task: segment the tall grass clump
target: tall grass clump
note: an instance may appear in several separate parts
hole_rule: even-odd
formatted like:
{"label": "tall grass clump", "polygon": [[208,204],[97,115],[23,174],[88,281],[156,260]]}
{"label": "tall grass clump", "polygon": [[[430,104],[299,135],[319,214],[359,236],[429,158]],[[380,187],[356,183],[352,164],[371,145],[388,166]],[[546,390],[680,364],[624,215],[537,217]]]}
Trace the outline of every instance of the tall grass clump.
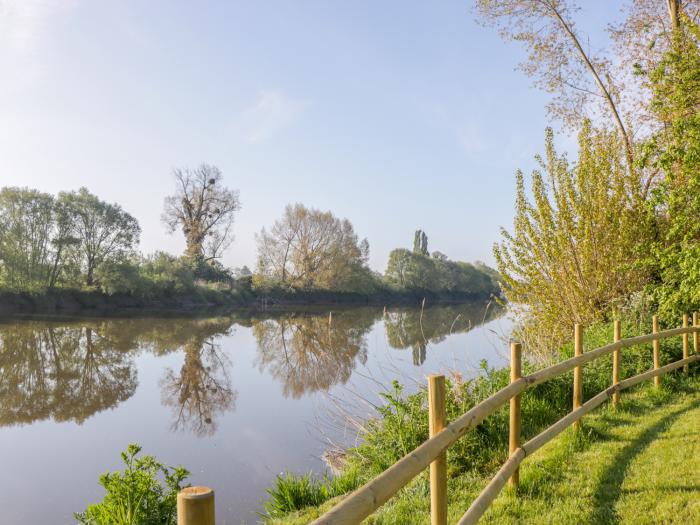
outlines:
{"label": "tall grass clump", "polygon": [[311,472],[301,475],[288,472],[277,475],[273,486],[267,489],[268,499],[263,502],[264,518],[280,518],[291,512],[313,506],[317,506],[332,498],[352,491],[360,485],[360,478],[357,470],[352,468],[346,468],[341,474],[334,476],[327,474],[320,478],[316,478]]}

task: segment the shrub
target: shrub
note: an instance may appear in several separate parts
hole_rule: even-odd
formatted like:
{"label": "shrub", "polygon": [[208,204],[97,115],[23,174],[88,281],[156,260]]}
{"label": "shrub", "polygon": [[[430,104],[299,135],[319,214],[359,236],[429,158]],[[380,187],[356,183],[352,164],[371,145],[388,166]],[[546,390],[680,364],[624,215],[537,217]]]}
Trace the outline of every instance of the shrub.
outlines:
{"label": "shrub", "polygon": [[580,130],[578,159],[573,165],[555,150],[552,129],[546,131],[544,157],[537,157],[541,168],[532,172],[531,187],[527,188],[524,174],[517,172],[514,226],[511,231],[502,230],[502,241],[494,246],[494,254],[502,281],[503,294],[510,303],[517,306],[520,320],[532,334],[532,342],[543,348],[556,348],[569,337],[569,324],[574,321],[589,324],[605,320],[606,316],[649,282],[648,272],[642,263],[648,255],[652,226],[652,217],[642,195],[640,173],[630,175],[624,163],[624,145],[618,136],[605,130],[595,130],[586,120]]}
{"label": "shrub", "polygon": [[154,457],[146,455],[137,458],[142,449],[138,445],[132,444],[120,455],[126,467],[123,472],[109,472],[101,475],[99,483],[107,491],[102,502],[89,505],[84,512],[75,514],[75,519],[82,525],[176,525],[176,495],[183,487],[184,480],[189,476],[189,472],[182,467],[170,468],[157,461]]}
{"label": "shrub", "polygon": [[139,264],[131,260],[126,259],[119,261],[108,261],[98,266],[95,274],[95,278],[101,291],[109,295],[131,293],[142,290],[145,284],[140,272]]}
{"label": "shrub", "polygon": [[141,274],[149,283],[151,289],[162,293],[179,293],[192,291],[195,287],[195,277],[193,268],[186,259],[168,254],[164,252],[157,252],[143,260],[141,267]]}

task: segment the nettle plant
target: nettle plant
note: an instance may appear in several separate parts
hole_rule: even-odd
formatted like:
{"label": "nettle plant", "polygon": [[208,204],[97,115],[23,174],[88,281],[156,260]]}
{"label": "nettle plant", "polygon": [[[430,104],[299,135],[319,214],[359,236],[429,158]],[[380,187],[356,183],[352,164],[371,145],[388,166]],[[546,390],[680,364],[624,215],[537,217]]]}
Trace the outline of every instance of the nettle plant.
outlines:
{"label": "nettle plant", "polygon": [[132,443],[121,455],[126,468],[122,471],[108,472],[100,476],[99,484],[107,491],[102,502],[89,505],[85,511],[74,515],[76,519],[82,525],[176,525],[176,503],[177,493],[184,487],[183,483],[190,474],[184,467],[168,467],[157,461],[153,456],[145,455],[138,457],[142,447]]}

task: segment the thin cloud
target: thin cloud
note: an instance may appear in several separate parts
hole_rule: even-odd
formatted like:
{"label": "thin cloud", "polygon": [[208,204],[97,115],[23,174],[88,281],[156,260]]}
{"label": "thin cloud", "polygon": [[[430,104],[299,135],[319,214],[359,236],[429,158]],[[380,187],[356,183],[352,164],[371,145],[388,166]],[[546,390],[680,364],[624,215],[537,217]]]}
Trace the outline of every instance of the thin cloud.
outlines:
{"label": "thin cloud", "polygon": [[242,118],[243,138],[248,144],[259,144],[267,141],[296,122],[307,106],[306,102],[293,99],[281,91],[277,90],[260,92],[254,105],[244,110]]}
{"label": "thin cloud", "polygon": [[46,29],[50,19],[58,12],[72,8],[76,3],[72,0],[0,0],[0,40],[12,49],[19,50],[27,50],[33,48]]}
{"label": "thin cloud", "polygon": [[475,126],[466,126],[457,130],[457,138],[460,145],[467,156],[472,157],[477,156],[487,150],[488,146],[487,142],[484,140],[483,136]]}

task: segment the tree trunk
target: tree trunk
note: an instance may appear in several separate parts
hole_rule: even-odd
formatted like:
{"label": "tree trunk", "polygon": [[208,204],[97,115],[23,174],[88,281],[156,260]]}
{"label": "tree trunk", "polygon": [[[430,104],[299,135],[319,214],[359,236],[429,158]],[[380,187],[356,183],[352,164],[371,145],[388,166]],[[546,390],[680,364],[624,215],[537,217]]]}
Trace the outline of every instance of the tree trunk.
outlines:
{"label": "tree trunk", "polygon": [[681,24],[681,19],[680,15],[681,13],[681,9],[680,0],[667,0],[667,3],[671,25],[672,29],[674,33],[680,28]]}
{"label": "tree trunk", "polygon": [[88,260],[88,265],[86,275],[86,285],[91,287],[94,283],[94,261]]}

